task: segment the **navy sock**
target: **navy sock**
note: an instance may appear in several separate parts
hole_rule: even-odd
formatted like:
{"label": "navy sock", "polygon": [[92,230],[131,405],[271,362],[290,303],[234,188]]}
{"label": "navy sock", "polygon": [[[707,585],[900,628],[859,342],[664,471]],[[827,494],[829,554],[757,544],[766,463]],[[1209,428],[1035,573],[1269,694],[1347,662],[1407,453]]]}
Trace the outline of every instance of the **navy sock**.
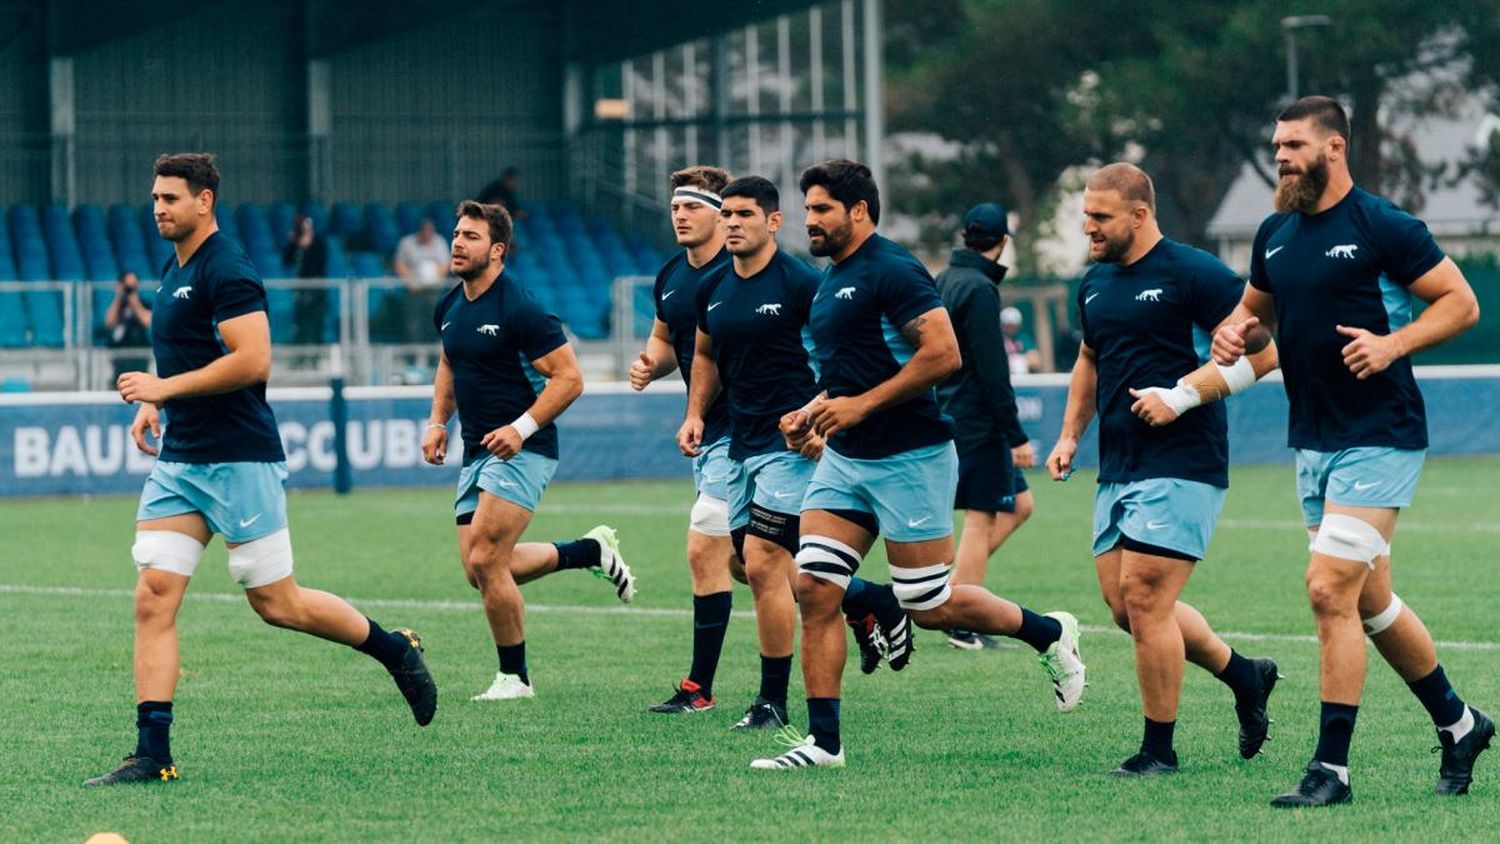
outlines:
{"label": "navy sock", "polygon": [[1237,702],[1253,702],[1261,690],[1261,680],[1254,664],[1232,649],[1230,658],[1225,668],[1214,676],[1232,690]]}
{"label": "navy sock", "polygon": [[785,707],[793,658],[789,655],[780,657],[770,657],[761,655],[761,682],[759,696]]}
{"label": "navy sock", "polygon": [[404,660],[407,650],[411,647],[408,640],[402,635],[386,631],[374,620],[367,618],[369,632],[365,641],[353,647],[358,651],[374,658],[389,669],[397,668]]}
{"label": "navy sock", "polygon": [[553,543],[558,553],[558,561],[557,570],[594,568],[600,566],[602,549],[597,541],[590,539],[581,539],[568,542],[557,542]]}
{"label": "navy sock", "polygon": [[1441,665],[1438,665],[1431,674],[1407,684],[1409,688],[1427,710],[1436,726],[1440,728],[1449,726],[1463,719],[1466,705],[1450,684]]}
{"label": "navy sock", "polygon": [[138,757],[148,757],[159,763],[168,764],[172,761],[170,746],[170,729],[173,719],[173,703],[169,701],[144,701],[137,704],[138,743],[134,755]]}
{"label": "navy sock", "polygon": [[807,698],[807,704],[809,719],[809,731],[818,747],[832,754],[840,753],[841,743],[839,731],[840,709],[840,698]]}
{"label": "navy sock", "polygon": [[1315,761],[1346,767],[1348,766],[1348,754],[1359,706],[1325,702],[1321,703],[1321,722],[1317,746],[1314,756]]}
{"label": "navy sock", "polygon": [[1021,612],[1022,618],[1021,625],[1013,637],[1030,645],[1039,652],[1044,652],[1055,642],[1059,640],[1063,632],[1060,622],[1053,618],[1042,616],[1022,607]]}
{"label": "navy sock", "polygon": [[525,640],[515,645],[508,646],[500,645],[496,647],[499,660],[499,668],[502,673],[518,676],[523,683],[530,684],[525,652]]}
{"label": "navy sock", "polygon": [[858,577],[852,577],[841,605],[842,611],[848,616],[858,619],[870,614],[874,614],[883,627],[891,627],[897,624],[904,612],[901,608],[891,585],[870,582]]}
{"label": "navy sock", "polygon": [[693,646],[692,661],[688,679],[699,685],[705,697],[712,698],[712,688],[732,608],[732,592],[726,591],[693,597],[694,615]]}
{"label": "navy sock", "polygon": [[1149,718],[1145,718],[1141,752],[1151,756],[1159,761],[1175,763],[1176,759],[1173,749],[1173,737],[1175,729],[1175,721],[1165,722],[1155,721]]}

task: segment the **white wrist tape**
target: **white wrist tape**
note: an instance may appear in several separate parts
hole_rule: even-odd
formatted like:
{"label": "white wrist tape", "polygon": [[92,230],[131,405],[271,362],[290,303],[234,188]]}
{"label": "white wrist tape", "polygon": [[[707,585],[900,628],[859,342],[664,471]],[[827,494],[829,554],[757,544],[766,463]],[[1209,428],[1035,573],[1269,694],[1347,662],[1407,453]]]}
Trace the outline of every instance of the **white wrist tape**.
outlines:
{"label": "white wrist tape", "polygon": [[1150,387],[1139,390],[1140,393],[1157,395],[1167,407],[1179,416],[1191,409],[1199,406],[1203,403],[1201,396],[1195,387],[1180,379],[1176,386],[1171,388],[1159,387]]}
{"label": "white wrist tape", "polygon": [[534,418],[527,412],[525,412],[510,424],[518,432],[523,442],[538,431],[540,427]]}
{"label": "white wrist tape", "polygon": [[1226,382],[1230,396],[1239,393],[1253,385],[1257,380],[1253,366],[1248,356],[1241,356],[1235,363],[1227,367],[1216,363],[1216,367]]}

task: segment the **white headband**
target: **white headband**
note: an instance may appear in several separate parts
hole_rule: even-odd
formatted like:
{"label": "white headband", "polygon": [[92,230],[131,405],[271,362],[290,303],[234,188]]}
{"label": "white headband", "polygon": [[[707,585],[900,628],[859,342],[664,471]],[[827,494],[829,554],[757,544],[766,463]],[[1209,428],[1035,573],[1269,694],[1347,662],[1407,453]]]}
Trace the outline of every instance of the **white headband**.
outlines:
{"label": "white headband", "polygon": [[704,189],[692,187],[677,187],[673,194],[674,199],[683,199],[703,202],[712,206],[717,209],[722,207],[722,198],[716,193]]}

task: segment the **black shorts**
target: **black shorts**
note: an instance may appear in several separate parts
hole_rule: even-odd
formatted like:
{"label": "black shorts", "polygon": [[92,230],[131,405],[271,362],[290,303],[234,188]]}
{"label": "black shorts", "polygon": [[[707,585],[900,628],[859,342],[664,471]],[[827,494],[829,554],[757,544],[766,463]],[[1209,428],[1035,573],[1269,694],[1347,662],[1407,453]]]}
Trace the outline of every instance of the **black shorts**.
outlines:
{"label": "black shorts", "polygon": [[988,442],[959,452],[959,478],[954,503],[955,510],[970,510],[989,513],[1013,513],[1015,509],[1015,497],[1029,488],[1022,471],[1014,467],[1010,448],[999,442]]}

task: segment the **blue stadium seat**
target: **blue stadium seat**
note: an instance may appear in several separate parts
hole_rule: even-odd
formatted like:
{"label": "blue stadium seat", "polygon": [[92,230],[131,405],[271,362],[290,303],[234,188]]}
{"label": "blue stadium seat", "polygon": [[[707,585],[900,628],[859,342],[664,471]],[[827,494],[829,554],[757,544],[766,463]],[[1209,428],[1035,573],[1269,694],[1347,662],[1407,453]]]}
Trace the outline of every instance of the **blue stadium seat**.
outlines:
{"label": "blue stadium seat", "polygon": [[53,204],[45,208],[42,217],[42,226],[48,250],[53,277],[60,280],[83,280],[87,276],[83,259],[67,208],[60,204]]}
{"label": "blue stadium seat", "polygon": [[[420,204],[412,201],[404,201],[397,204],[394,212],[399,233],[403,236],[417,231],[420,227],[420,222],[425,213]],[[446,239],[450,232],[440,232]]]}
{"label": "blue stadium seat", "polygon": [[279,201],[271,204],[267,214],[267,220],[274,243],[280,245],[286,241],[291,230],[293,221],[297,214],[296,208],[291,202]]}
{"label": "blue stadium seat", "polygon": [[294,334],[295,291],[271,287],[267,289],[268,303],[268,317],[270,324],[273,344],[291,344]]}
{"label": "blue stadium seat", "polygon": [[365,211],[365,231],[374,250],[382,254],[393,254],[397,247],[400,236],[396,219],[390,206],[383,202],[372,202],[367,205]]}
{"label": "blue stadium seat", "polygon": [[389,275],[384,263],[376,253],[365,251],[357,251],[350,254],[350,263],[353,275],[360,278],[377,278]]}
{"label": "blue stadium seat", "polygon": [[364,226],[364,216],[360,206],[352,202],[342,201],[334,204],[331,211],[328,231],[333,234],[346,237],[361,233]]}
{"label": "blue stadium seat", "polygon": [[273,234],[264,208],[257,203],[247,202],[241,204],[236,211],[236,217],[242,242],[246,251],[258,265],[266,254],[276,254],[278,266],[280,246],[284,239],[277,239]]}
{"label": "blue stadium seat", "polygon": [[342,239],[335,236],[330,236],[325,238],[327,250],[327,262],[326,277],[340,279],[350,277],[353,273],[352,265],[344,249]]}
{"label": "blue stadium seat", "polygon": [[29,345],[27,333],[28,323],[22,294],[17,291],[0,291],[0,348],[20,348]]}
{"label": "blue stadium seat", "polygon": [[216,220],[220,233],[236,245],[243,249],[243,241],[241,237],[234,207],[228,204],[217,207],[216,212]]}
{"label": "blue stadium seat", "polygon": [[427,215],[434,220],[437,231],[444,236],[445,240],[449,240],[456,225],[455,210],[457,203],[452,201],[438,200],[427,204]]}
{"label": "blue stadium seat", "polygon": [[61,291],[49,290],[28,290],[23,293],[27,313],[33,333],[33,343],[38,346],[59,347],[64,346],[64,295]]}

